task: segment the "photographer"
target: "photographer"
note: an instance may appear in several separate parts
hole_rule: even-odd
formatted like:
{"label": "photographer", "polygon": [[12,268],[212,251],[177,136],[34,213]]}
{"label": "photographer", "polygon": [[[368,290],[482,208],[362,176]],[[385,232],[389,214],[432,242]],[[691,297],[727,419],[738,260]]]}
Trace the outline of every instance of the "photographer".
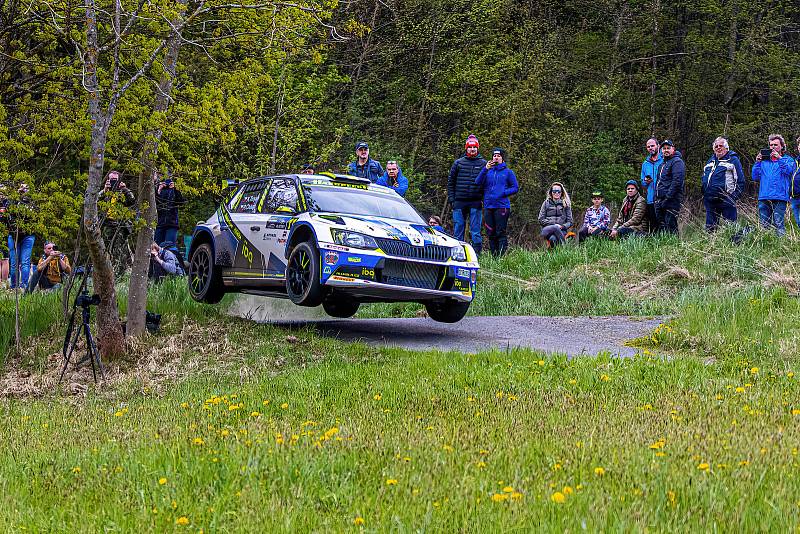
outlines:
{"label": "photographer", "polygon": [[752,180],[759,183],[758,205],[760,222],[763,229],[775,228],[778,237],[785,235],[785,217],[787,205],[789,198],[789,187],[794,166],[794,161],[786,152],[786,145],[783,137],[778,134],[773,134],[768,137],[769,148],[761,150],[756,156],[756,162],[752,168]]}
{"label": "photographer", "polygon": [[[111,258],[114,266],[115,274],[119,278],[132,263],[132,253],[128,241],[131,231],[131,221],[126,219],[118,220],[119,215],[128,216],[125,212],[135,205],[136,199],[133,193],[122,180],[119,171],[112,170],[108,173],[100,201],[113,204],[106,213],[102,226],[103,238],[106,244],[107,252]],[[123,210],[113,207],[114,203],[121,200]]]}
{"label": "photographer", "polygon": [[168,242],[177,242],[177,237],[179,225],[179,217],[178,210],[185,202],[182,195],[175,185],[174,181],[170,176],[164,180],[158,182],[156,194],[157,222],[154,237],[155,242],[161,244]]}
{"label": "photographer", "polygon": [[39,261],[35,272],[31,280],[29,291],[30,293],[38,287],[43,290],[48,290],[57,289],[62,283],[63,276],[70,274],[72,271],[69,260],[66,255],[57,250],[57,248],[53,242],[49,241],[44,244],[44,253]]}
{"label": "photographer", "polygon": [[5,226],[8,233],[7,242],[9,252],[11,288],[19,287],[24,290],[27,288],[31,269],[31,255],[35,239],[34,235],[26,232],[25,227],[26,219],[34,208],[28,195],[29,189],[27,183],[21,183],[17,191],[18,195],[17,199],[5,198],[0,199],[0,222]]}
{"label": "photographer", "polygon": [[151,267],[150,278],[157,282],[161,281],[164,277],[170,275],[179,276],[183,276],[185,273],[176,256],[170,251],[162,247],[157,243],[151,243]]}
{"label": "photographer", "polygon": [[403,174],[396,161],[389,161],[386,166],[386,170],[382,176],[375,182],[379,185],[392,188],[403,198],[408,188],[408,179]]}

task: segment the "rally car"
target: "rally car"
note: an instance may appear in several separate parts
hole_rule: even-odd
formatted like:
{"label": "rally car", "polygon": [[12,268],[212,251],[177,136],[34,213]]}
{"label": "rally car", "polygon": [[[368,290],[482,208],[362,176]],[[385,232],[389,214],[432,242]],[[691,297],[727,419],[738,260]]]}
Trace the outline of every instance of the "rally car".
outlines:
{"label": "rally car", "polygon": [[188,255],[188,289],[196,301],[218,303],[228,291],[287,298],[299,306],[322,306],[328,315],[341,318],[354,316],[362,302],[423,302],[431,319],[451,323],[459,321],[466,313],[475,294],[479,266],[474,249],[468,244],[433,229],[423,220],[413,207],[391,189],[352,176],[323,174],[269,176],[245,181],[231,191],[212,217],[196,226]]}

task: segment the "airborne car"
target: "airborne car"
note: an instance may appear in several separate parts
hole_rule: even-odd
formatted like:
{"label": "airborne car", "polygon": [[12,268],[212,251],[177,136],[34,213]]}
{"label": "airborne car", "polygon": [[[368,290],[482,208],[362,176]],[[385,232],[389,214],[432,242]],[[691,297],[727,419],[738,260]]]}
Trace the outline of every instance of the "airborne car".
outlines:
{"label": "airborne car", "polygon": [[211,303],[219,302],[227,291],[286,298],[301,306],[322,306],[330,316],[344,318],[354,315],[362,302],[423,302],[431,319],[450,323],[459,321],[466,313],[475,294],[479,266],[475,252],[471,246],[431,228],[409,204],[391,189],[373,184],[369,180],[342,175],[283,175],[257,178],[244,182],[229,194],[211,218],[195,227],[189,254],[189,290],[195,300]]}

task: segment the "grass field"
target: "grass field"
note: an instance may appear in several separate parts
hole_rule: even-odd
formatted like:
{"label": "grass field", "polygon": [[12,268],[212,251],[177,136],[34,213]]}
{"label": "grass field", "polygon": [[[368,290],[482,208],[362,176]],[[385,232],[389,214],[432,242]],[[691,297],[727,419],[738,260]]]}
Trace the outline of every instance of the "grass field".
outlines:
{"label": "grass field", "polygon": [[[792,530],[800,527],[800,389],[795,374],[800,312],[795,295],[797,241],[757,236],[740,248],[729,245],[724,234],[708,240],[699,234],[678,240],[601,243],[549,253],[517,251],[500,261],[487,261],[474,311],[523,314],[670,313],[676,318],[637,343],[645,353],[636,359],[584,358],[569,360],[522,350],[471,355],[381,349],[320,338],[308,331],[289,332],[232,318],[189,300],[179,284],[165,284],[153,294],[153,306],[165,313],[164,332],[133,347],[141,364],[122,368],[110,385],[77,397],[46,393],[39,399],[0,399],[0,526],[3,530],[64,531],[370,531],[645,530]],[[390,307],[365,307],[365,315],[389,314]],[[403,306],[393,311],[413,316],[417,311]],[[33,367],[48,373],[46,357]],[[46,347],[48,342],[30,338],[27,343]]]}

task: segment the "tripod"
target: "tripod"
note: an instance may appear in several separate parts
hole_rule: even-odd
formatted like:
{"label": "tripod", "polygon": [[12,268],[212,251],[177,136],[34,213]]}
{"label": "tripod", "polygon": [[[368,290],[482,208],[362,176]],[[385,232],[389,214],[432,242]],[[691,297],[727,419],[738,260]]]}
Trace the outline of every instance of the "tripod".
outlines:
{"label": "tripod", "polygon": [[[81,311],[82,323],[81,327],[74,332],[74,337],[72,337],[72,320],[70,323],[65,337],[64,350],[64,362],[59,380],[59,384],[64,376],[68,365],[70,361],[78,340],[83,332],[85,344],[87,349],[87,356],[76,362],[74,366],[78,367],[88,360],[91,364],[94,381],[97,382],[97,373],[98,369],[102,379],[106,379],[101,361],[99,352],[97,348],[91,331],[90,324],[91,306],[99,304],[100,300],[98,295],[89,296],[87,291],[84,287],[76,298],[75,306],[81,306]],[[72,340],[67,348],[71,336]]]}

